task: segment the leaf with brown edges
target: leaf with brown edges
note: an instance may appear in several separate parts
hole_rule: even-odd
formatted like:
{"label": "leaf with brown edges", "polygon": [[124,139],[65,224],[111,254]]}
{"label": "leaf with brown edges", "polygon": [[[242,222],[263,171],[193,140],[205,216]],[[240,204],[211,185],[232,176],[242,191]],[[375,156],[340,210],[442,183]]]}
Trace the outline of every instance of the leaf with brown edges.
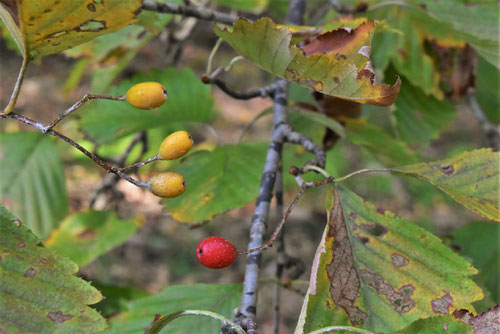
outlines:
{"label": "leaf with brown edges", "polygon": [[370,57],[370,46],[376,23],[372,21],[366,21],[354,28],[341,28],[321,34],[301,47],[292,44],[293,32],[285,27],[280,28],[269,18],[262,18],[254,23],[239,18],[231,29],[215,27],[216,34],[227,42],[238,52],[265,70],[285,79],[316,90],[325,94],[362,103],[384,106],[390,105],[396,100],[401,84],[399,77],[393,86],[375,83],[375,76],[371,66]]}
{"label": "leaf with brown edges", "polygon": [[471,303],[484,297],[482,291],[468,276],[476,274],[477,270],[443,244],[440,239],[416,225],[387,211],[378,209],[341,185],[330,187],[327,203],[328,216],[327,225],[313,264],[310,284],[296,333],[302,333],[333,325],[357,326],[376,333],[386,333],[400,330],[416,320],[441,315],[447,315],[458,309],[472,309]]}

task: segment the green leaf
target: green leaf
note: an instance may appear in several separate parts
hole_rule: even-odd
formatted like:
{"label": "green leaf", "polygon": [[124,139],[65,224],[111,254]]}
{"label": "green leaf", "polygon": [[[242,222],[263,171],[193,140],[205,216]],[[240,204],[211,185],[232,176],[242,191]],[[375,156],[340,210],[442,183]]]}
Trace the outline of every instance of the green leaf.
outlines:
{"label": "green leaf", "polygon": [[416,158],[415,154],[407,145],[407,144],[394,138],[375,125],[369,123],[365,120],[347,119],[345,120],[346,130],[346,138],[351,142],[364,148],[374,156],[385,166],[391,166],[408,163],[416,162]]}
{"label": "green leaf", "polygon": [[437,20],[450,25],[457,33],[469,43],[486,59],[500,69],[500,57],[499,53],[500,47],[500,42],[498,38],[498,13],[500,9],[497,1],[482,1],[476,0],[470,1],[442,0],[438,1],[430,0],[405,0]]}
{"label": "green leaf", "polygon": [[68,217],[63,221],[57,229],[52,232],[45,242],[46,246],[67,257],[82,267],[88,264],[98,257],[124,242],[133,234],[134,234],[139,226],[137,221],[129,220],[121,220],[117,218],[116,213],[112,212],[98,211],[89,211],[87,212],[79,212]]}
{"label": "green leaf", "polygon": [[413,334],[417,333],[434,334],[450,333],[451,334],[472,334],[474,331],[468,325],[457,319],[452,316],[441,316],[439,317],[433,317],[431,318],[418,320],[412,323],[411,325],[400,331],[395,332],[392,334]]}
{"label": "green leaf", "polygon": [[[387,18],[393,27],[403,32],[403,35],[396,35],[398,42],[398,51],[393,53],[393,63],[398,72],[404,75],[413,85],[418,87],[424,91],[427,96],[431,94],[438,98],[442,98],[443,94],[439,87],[439,75],[436,70],[432,59],[424,50],[424,35],[417,23],[420,18],[411,11],[397,7],[387,12]],[[390,34],[385,34],[387,38],[391,38]]]}
{"label": "green leaf", "polygon": [[483,111],[491,122],[500,123],[500,102],[498,98],[500,95],[500,70],[487,62],[482,58],[478,58],[477,71],[475,83],[475,93],[477,100]]}
{"label": "green leaf", "polygon": [[385,333],[400,330],[416,320],[441,315],[447,315],[457,309],[471,308],[471,303],[482,298],[482,293],[475,283],[466,277],[478,273],[475,268],[442,244],[441,240],[414,224],[387,211],[380,213],[374,205],[364,200],[343,186],[330,187],[328,201],[328,219],[326,228],[313,265],[310,284],[299,323],[300,332],[306,332],[331,325],[353,325],[378,333]]}
{"label": "green leaf", "polygon": [[[403,0],[393,4],[401,6],[396,10],[404,16],[410,12],[412,17],[411,22],[420,31],[425,34],[428,39],[440,39],[450,37],[454,40],[463,40],[472,45],[483,58],[500,69],[500,42],[498,38],[498,15],[499,7],[497,1],[468,0],[442,0],[438,1],[430,0]],[[389,18],[384,14],[380,14],[382,18],[387,19],[391,25],[394,18]],[[370,5],[378,3],[384,3],[384,0],[371,0]],[[382,8],[376,12],[384,13],[388,8]],[[350,0],[348,5],[353,6]],[[417,38],[412,36],[416,43]],[[411,53],[406,55],[411,58]]]}
{"label": "green leaf", "polygon": [[142,2],[138,0],[113,0],[89,2],[85,0],[61,1],[48,0],[30,1],[14,0],[10,1],[1,1],[0,6],[0,17],[4,22],[25,57],[39,57],[59,52],[83,43],[103,34],[110,33],[136,21],[136,13],[140,11]]}
{"label": "green leaf", "polygon": [[215,0],[216,3],[232,8],[240,10],[258,12],[258,13],[263,11],[268,6],[269,2],[269,0]]}
{"label": "green leaf", "polygon": [[123,287],[121,286],[108,285],[104,284],[94,281],[92,285],[101,292],[103,296],[103,300],[94,306],[95,309],[99,311],[102,315],[106,316],[114,314],[124,310],[127,308],[127,302],[141,298],[146,297],[152,295],[146,291],[136,287],[130,286]]}
{"label": "green leaf", "polygon": [[499,152],[494,152],[490,149],[481,149],[462,153],[446,159],[438,161],[426,163],[421,163],[394,168],[394,171],[424,180],[436,186],[446,193],[458,202],[474,212],[489,219],[500,222],[499,203],[499,195],[500,191],[499,178]]}
{"label": "green leaf", "polygon": [[500,304],[500,246],[499,242],[500,238],[500,224],[494,224],[487,222],[473,222],[454,230],[452,234],[453,238],[452,243],[460,247],[460,254],[472,260],[472,264],[480,271],[475,280],[490,291],[492,300],[496,304]]}
{"label": "green leaf", "polygon": [[[400,46],[400,41],[402,37],[395,33],[391,31],[389,32],[377,32],[374,36],[372,42],[372,59],[374,68],[377,74],[379,73],[383,73],[389,65],[390,61],[397,51]],[[389,21],[392,25],[392,21],[389,16],[393,15],[391,11],[385,10],[379,17],[385,16]],[[407,83],[405,81],[404,88]]]}
{"label": "green leaf", "polygon": [[296,114],[300,122],[300,118],[320,124],[330,129],[340,136],[341,138],[345,138],[345,132],[343,126],[338,122],[333,119],[326,116],[326,115],[316,112],[312,112],[295,110],[289,113]]}
{"label": "green leaf", "polygon": [[40,334],[69,333],[95,333],[103,330],[107,326],[105,320],[98,312],[87,306],[99,302],[103,296],[87,282],[73,275],[78,272],[78,266],[66,258],[43,246],[39,239],[18,219],[16,219],[0,205],[0,311],[0,328],[6,333]]}
{"label": "green leaf", "polygon": [[209,86],[202,84],[198,77],[188,68],[181,70],[174,68],[168,68],[164,71],[153,71],[148,74],[141,74],[136,76],[131,80],[122,81],[120,85],[111,89],[110,93],[116,95],[124,95],[130,87],[137,83],[147,81],[154,81],[162,83],[168,91],[168,100],[160,107],[154,110],[138,110],[125,102],[107,101],[97,101],[90,107],[82,111],[81,128],[96,141],[101,144],[120,138],[139,131],[159,127],[165,124],[177,122],[210,122],[214,114],[214,102]]}
{"label": "green leaf", "polygon": [[238,52],[265,70],[285,79],[316,90],[326,94],[353,101],[377,105],[390,105],[395,101],[400,85],[399,78],[393,87],[373,83],[373,73],[370,69],[369,62],[369,49],[373,32],[376,24],[370,20],[349,32],[343,28],[322,34],[312,42],[300,48],[291,44],[292,32],[285,27],[279,28],[270,18],[261,18],[253,24],[243,19],[237,19],[232,29],[215,27],[215,33],[227,42]]}
{"label": "green leaf", "polygon": [[[220,285],[210,284],[191,284],[185,285],[169,286],[157,295],[143,298],[135,300],[129,303],[126,311],[111,319],[110,326],[112,327],[104,333],[135,334],[141,332],[150,325],[156,314],[160,314],[164,315],[187,309],[206,309],[220,314],[231,319],[233,310],[239,304],[241,295],[241,284]],[[166,332],[183,334],[186,333],[195,334],[216,333],[220,331],[221,325],[219,321],[200,317],[190,317],[178,319],[168,325]]]}
{"label": "green leaf", "polygon": [[418,143],[426,145],[432,140],[438,138],[440,133],[456,115],[455,109],[449,101],[445,100],[441,101],[432,96],[428,96],[419,88],[406,83],[402,88],[395,104],[396,109],[394,115],[396,119],[398,133],[403,140],[409,143]]}
{"label": "green leaf", "polygon": [[198,223],[212,219],[216,215],[231,209],[245,205],[254,200],[257,196],[266,153],[266,144],[241,144],[218,147],[211,151],[199,151],[190,155],[172,170],[183,174],[187,184],[186,192],[180,197],[164,200],[167,209],[173,218],[181,222]]}
{"label": "green leaf", "polygon": [[64,170],[51,138],[35,132],[14,132],[0,134],[0,200],[17,215],[27,222],[28,226],[38,237],[43,238],[47,236],[68,213],[68,203],[66,191]]}

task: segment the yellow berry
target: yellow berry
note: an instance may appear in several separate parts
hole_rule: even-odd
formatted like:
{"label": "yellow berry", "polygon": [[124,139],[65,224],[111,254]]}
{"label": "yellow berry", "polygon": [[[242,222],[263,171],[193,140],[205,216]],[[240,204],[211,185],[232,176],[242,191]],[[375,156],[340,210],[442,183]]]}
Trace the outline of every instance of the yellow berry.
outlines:
{"label": "yellow berry", "polygon": [[186,189],[186,185],[183,176],[177,173],[171,172],[164,172],[152,176],[149,182],[150,188],[152,193],[160,197],[164,197],[169,198],[180,196]]}
{"label": "yellow berry", "polygon": [[167,92],[165,88],[162,84],[155,82],[145,82],[134,85],[128,91],[126,95],[126,99],[129,104],[139,109],[146,109],[144,110],[155,108],[161,106],[167,99]]}
{"label": "yellow berry", "polygon": [[159,151],[159,155],[161,160],[174,160],[179,158],[183,156],[190,150],[194,143],[192,138],[188,132],[184,131],[178,131],[171,134],[164,139],[160,147]]}

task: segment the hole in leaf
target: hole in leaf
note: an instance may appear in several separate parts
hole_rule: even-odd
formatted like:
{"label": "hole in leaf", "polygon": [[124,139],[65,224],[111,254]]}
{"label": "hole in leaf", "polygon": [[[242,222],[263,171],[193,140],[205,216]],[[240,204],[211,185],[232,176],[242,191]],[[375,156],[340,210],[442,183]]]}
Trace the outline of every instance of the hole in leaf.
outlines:
{"label": "hole in leaf", "polygon": [[106,28],[106,26],[104,22],[102,21],[91,20],[81,25],[76,29],[79,31],[89,31],[96,32]]}

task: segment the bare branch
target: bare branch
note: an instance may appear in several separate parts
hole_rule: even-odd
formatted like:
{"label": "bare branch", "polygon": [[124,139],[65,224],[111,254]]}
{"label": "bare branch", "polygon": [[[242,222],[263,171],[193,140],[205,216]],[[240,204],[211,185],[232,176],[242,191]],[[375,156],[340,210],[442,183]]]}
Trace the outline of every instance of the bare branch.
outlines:
{"label": "bare branch", "polygon": [[322,168],[325,167],[326,161],[326,154],[324,150],[313,142],[312,140],[303,134],[293,131],[290,127],[286,134],[286,142],[294,143],[300,145],[309,152],[313,153],[315,156],[317,165]]}
{"label": "bare branch", "polygon": [[243,100],[247,100],[258,97],[273,97],[275,91],[277,87],[277,83],[276,82],[264,87],[256,89],[251,91],[245,92],[241,92],[235,91],[229,88],[225,82],[220,79],[216,78],[206,77],[208,76],[202,76],[202,82],[206,84],[213,84],[215,85],[228,95],[236,99]]}
{"label": "bare branch", "polygon": [[237,17],[224,13],[211,10],[203,7],[193,6],[189,6],[179,5],[171,3],[162,3],[148,0],[144,0],[142,8],[143,10],[154,11],[161,13],[170,14],[176,14],[189,17],[194,17],[200,19],[231,25],[236,21]]}

